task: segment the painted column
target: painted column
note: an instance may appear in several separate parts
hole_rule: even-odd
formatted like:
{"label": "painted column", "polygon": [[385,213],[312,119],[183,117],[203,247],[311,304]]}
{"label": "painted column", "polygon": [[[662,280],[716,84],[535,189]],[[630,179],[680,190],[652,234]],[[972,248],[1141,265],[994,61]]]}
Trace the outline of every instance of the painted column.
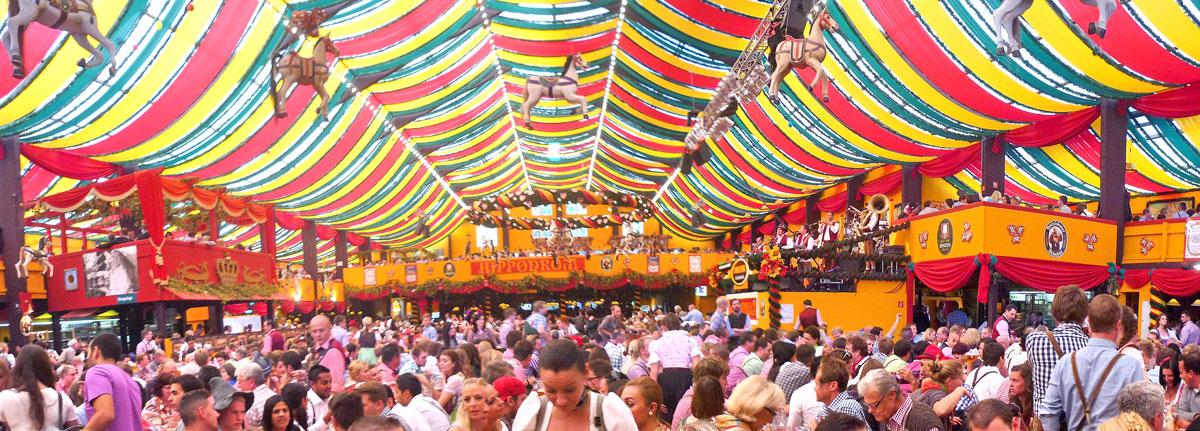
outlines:
{"label": "painted column", "polygon": [[347,267],[348,257],[348,253],[347,249],[348,245],[348,233],[339,229],[336,234],[335,243],[335,277],[340,280],[343,279],[343,268]]}
{"label": "painted column", "polygon": [[319,312],[319,296],[318,288],[319,272],[317,260],[317,235],[315,222],[311,220],[306,220],[302,230],[302,243],[303,265],[305,271],[311,279],[303,281],[312,285],[312,290],[314,306],[314,314]]}
{"label": "painted column", "polygon": [[[1120,100],[1110,99],[1101,99],[1101,146],[1100,199],[1097,213],[1098,217],[1116,222],[1118,240],[1122,239],[1129,197],[1126,191],[1126,157],[1127,135],[1129,123],[1128,108],[1123,106]],[[1116,264],[1120,264],[1123,252],[1123,241],[1117,240]]]}
{"label": "painted column", "polygon": [[981,142],[980,147],[982,176],[981,181],[981,194],[988,193],[993,189],[993,184],[1003,193],[1005,189],[1006,150],[1009,145],[1002,136],[984,138]]}
{"label": "painted column", "polygon": [[922,191],[923,176],[917,171],[918,164],[902,164],[902,185],[901,200],[906,203],[916,204],[919,209],[923,206]]}
{"label": "painted column", "polygon": [[21,346],[27,343],[26,335],[21,331],[20,319],[21,315],[19,296],[26,291],[26,279],[17,277],[16,267],[24,243],[24,219],[21,204],[23,199],[20,163],[20,145],[16,137],[2,137],[0,141],[0,241],[3,245],[3,265],[6,269],[3,273],[6,290],[5,298],[8,315],[9,334],[11,348]]}

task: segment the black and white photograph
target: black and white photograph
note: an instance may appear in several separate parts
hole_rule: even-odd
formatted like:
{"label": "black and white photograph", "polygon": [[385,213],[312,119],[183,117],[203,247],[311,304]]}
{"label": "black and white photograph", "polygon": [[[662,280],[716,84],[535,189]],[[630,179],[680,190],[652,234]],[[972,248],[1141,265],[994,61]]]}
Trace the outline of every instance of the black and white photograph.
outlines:
{"label": "black and white photograph", "polygon": [[136,247],[124,247],[121,248],[97,251],[83,255],[84,266],[86,297],[96,297],[137,293],[138,288],[137,251]]}

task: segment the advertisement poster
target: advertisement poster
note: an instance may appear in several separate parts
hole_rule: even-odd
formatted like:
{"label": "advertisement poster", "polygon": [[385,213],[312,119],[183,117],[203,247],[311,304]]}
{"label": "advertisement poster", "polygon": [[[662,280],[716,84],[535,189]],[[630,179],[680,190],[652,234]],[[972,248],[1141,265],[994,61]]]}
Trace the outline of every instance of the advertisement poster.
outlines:
{"label": "advertisement poster", "polygon": [[781,314],[780,323],[785,324],[789,324],[793,323],[795,314],[794,309],[794,304],[788,303],[780,303],[780,312]]}
{"label": "advertisement poster", "polygon": [[369,268],[364,268],[364,286],[375,286],[377,283],[376,272],[376,268],[371,267]]}
{"label": "advertisement poster", "polygon": [[1185,234],[1185,260],[1200,260],[1200,220],[1191,219],[1186,221]]}
{"label": "advertisement poster", "polygon": [[689,255],[689,269],[690,273],[699,273],[703,271],[702,264],[702,260],[701,256],[697,255]]}
{"label": "advertisement poster", "polygon": [[83,256],[86,297],[97,297],[130,294],[137,294],[138,287],[137,247],[124,247],[123,248],[104,250],[88,253]]}
{"label": "advertisement poster", "polygon": [[405,265],[405,283],[416,283],[418,278],[418,269],[417,265],[413,264]]}
{"label": "advertisement poster", "polygon": [[647,272],[650,274],[658,274],[660,271],[660,265],[659,256],[655,255],[656,256],[648,256],[648,268]]}

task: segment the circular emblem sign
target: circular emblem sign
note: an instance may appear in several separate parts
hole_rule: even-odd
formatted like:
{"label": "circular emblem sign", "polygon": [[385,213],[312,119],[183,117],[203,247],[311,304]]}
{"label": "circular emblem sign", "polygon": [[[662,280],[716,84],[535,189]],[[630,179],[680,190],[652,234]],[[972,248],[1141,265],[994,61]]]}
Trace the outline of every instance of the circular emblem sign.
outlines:
{"label": "circular emblem sign", "polygon": [[938,224],[937,245],[940,252],[944,255],[948,254],[952,248],[954,236],[953,229],[953,225],[949,219],[944,219]]}
{"label": "circular emblem sign", "polygon": [[608,256],[606,256],[601,259],[600,266],[602,270],[607,271],[612,269],[614,262],[612,258]]}
{"label": "circular emblem sign", "polygon": [[1046,225],[1044,236],[1044,245],[1047,253],[1053,257],[1060,257],[1066,252],[1068,240],[1066,227],[1060,221],[1051,221]]}
{"label": "circular emblem sign", "polygon": [[448,262],[443,266],[443,270],[445,277],[454,277],[456,273],[456,266],[452,262]]}
{"label": "circular emblem sign", "polygon": [[749,263],[743,258],[739,258],[732,262],[731,266],[728,273],[731,280],[733,281],[734,285],[740,288],[745,288],[749,275]]}

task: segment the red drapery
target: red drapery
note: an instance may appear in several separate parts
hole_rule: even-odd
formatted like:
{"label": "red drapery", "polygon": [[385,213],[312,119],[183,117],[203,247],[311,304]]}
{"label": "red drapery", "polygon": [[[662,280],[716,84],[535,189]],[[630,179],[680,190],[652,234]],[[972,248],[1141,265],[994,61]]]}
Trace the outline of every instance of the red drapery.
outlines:
{"label": "red drapery", "polygon": [[1057,144],[1077,135],[1087,129],[1100,115],[1100,109],[1097,105],[1080,111],[1063,114],[1003,133],[1002,135],[1007,142],[1016,146],[1033,147],[1039,147]]}
{"label": "red drapery", "polygon": [[1172,296],[1183,297],[1188,297],[1200,292],[1200,271],[1188,269],[1170,268],[1160,268],[1145,270],[1126,270],[1125,275],[1126,284],[1136,288],[1142,287],[1148,283],[1152,285],[1155,289]]}
{"label": "red drapery", "polygon": [[1090,289],[1105,282],[1110,275],[1108,265],[1092,265],[1064,262],[1054,262],[1038,259],[1018,257],[1004,257],[996,256],[994,269],[1006,278],[1023,285],[1047,292],[1054,293],[1060,286],[1071,285],[1077,285],[1085,289]]}
{"label": "red drapery", "polygon": [[354,246],[360,246],[366,243],[366,238],[351,232],[347,234],[347,239],[350,244]]}
{"label": "red drapery", "polygon": [[917,263],[913,264],[912,272],[927,286],[937,292],[949,292],[964,287],[975,273],[977,262],[976,256],[965,256],[963,257],[951,258]]}
{"label": "red drapery", "polygon": [[782,216],[782,220],[789,225],[797,226],[803,224],[807,219],[807,207],[802,206],[794,210],[786,213]]}
{"label": "red drapery", "polygon": [[279,226],[289,230],[301,230],[304,226],[304,220],[291,214],[282,212],[276,212],[275,215],[276,220]]}
{"label": "red drapery", "polygon": [[865,183],[859,188],[857,198],[862,199],[868,196],[879,194],[887,194],[895,190],[901,186],[903,179],[902,170],[885,175],[873,181]]}
{"label": "red drapery", "polygon": [[1200,90],[1200,85],[1194,85],[1142,97],[1133,102],[1132,106],[1142,112],[1156,117],[1169,118],[1181,118],[1200,115]]}
{"label": "red drapery", "polygon": [[917,172],[926,177],[937,178],[942,178],[956,174],[964,170],[973,163],[980,163],[979,145],[972,145],[970,146],[956,150],[922,164],[917,168]]}
{"label": "red drapery", "polygon": [[838,212],[844,210],[847,206],[848,201],[846,192],[843,191],[818,201],[816,206],[819,211],[826,212]]}
{"label": "red drapery", "polygon": [[93,180],[114,175],[124,175],[124,170],[121,166],[80,156],[66,151],[39,147],[29,144],[21,144],[21,154],[34,164],[50,172],[63,177],[79,180]]}

